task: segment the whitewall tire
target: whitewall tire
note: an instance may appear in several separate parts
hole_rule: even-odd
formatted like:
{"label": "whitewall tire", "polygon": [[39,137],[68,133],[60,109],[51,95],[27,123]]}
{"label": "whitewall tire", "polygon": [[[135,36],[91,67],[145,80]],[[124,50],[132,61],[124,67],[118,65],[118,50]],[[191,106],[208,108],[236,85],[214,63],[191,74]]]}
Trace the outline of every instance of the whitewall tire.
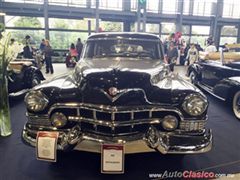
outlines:
{"label": "whitewall tire", "polygon": [[236,118],[240,119],[240,91],[237,91],[234,95],[232,103],[232,107],[234,114],[236,117]]}
{"label": "whitewall tire", "polygon": [[196,73],[193,71],[191,71],[189,76],[190,78],[190,82],[195,85],[197,84],[197,80]]}

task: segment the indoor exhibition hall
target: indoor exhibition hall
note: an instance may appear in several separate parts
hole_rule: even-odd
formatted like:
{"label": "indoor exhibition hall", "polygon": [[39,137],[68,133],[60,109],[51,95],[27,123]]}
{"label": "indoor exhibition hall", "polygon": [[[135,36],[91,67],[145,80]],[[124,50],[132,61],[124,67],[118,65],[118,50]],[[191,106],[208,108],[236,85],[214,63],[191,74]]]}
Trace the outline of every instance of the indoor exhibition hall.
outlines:
{"label": "indoor exhibition hall", "polygon": [[162,179],[199,179],[240,180],[240,44],[240,0],[0,0],[0,176],[1,180],[83,180]]}

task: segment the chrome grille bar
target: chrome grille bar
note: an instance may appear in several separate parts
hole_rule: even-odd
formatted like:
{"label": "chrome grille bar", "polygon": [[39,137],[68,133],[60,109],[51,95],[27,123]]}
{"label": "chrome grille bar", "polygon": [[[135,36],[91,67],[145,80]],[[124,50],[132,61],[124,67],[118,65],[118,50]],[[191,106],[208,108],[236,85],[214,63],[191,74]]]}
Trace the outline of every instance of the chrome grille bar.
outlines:
{"label": "chrome grille bar", "polygon": [[123,121],[118,121],[112,122],[101,120],[96,120],[88,118],[78,117],[72,116],[68,116],[69,121],[82,122],[87,122],[87,123],[99,125],[104,126],[110,127],[115,126],[126,126],[142,124],[159,124],[161,121],[161,119],[151,119],[153,120],[148,119],[134,120],[122,122]]}
{"label": "chrome grille bar", "polygon": [[58,108],[62,108],[81,109],[92,110],[90,111],[95,110],[99,112],[111,113],[113,112],[118,113],[116,112],[123,113],[140,112],[149,111],[149,117],[151,117],[152,113],[158,111],[165,111],[172,112],[178,114],[178,115],[181,120],[185,120],[184,119],[181,113],[177,108],[171,107],[158,107],[151,105],[145,106],[141,106],[135,107],[137,106],[127,107],[123,106],[115,107],[117,106],[99,105],[90,104],[80,103],[55,103],[50,109],[48,113],[49,116],[53,110]]}

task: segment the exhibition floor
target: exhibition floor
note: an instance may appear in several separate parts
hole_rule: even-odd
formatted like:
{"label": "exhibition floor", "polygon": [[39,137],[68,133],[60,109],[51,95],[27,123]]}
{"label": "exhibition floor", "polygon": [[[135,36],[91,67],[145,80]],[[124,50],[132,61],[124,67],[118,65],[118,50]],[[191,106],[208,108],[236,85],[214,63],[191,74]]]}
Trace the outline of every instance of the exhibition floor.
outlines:
{"label": "exhibition floor", "polygon": [[[99,154],[76,151],[58,155],[58,163],[49,163],[36,160],[35,154],[35,149],[23,144],[21,140],[21,131],[26,120],[25,111],[23,100],[11,102],[11,115],[13,134],[8,137],[0,137],[0,179],[13,180],[17,179],[22,180],[33,180],[67,179],[71,180],[78,179],[136,179],[149,179],[149,175],[164,173],[165,171],[172,172],[177,171],[182,172],[186,170],[189,171],[204,171],[227,174],[240,173],[240,155],[239,151],[240,147],[240,143],[239,139],[240,135],[240,121],[236,119],[227,104],[209,95],[207,95],[210,105],[208,112],[209,118],[207,127],[213,129],[214,142],[212,150],[209,152],[204,154],[186,155],[182,157],[178,155],[162,155],[158,153],[146,153],[127,155],[125,157],[125,173],[121,175],[106,175],[100,173],[101,156]],[[62,72],[66,67],[63,64],[55,66],[55,72]],[[184,70],[179,67],[177,69],[181,74]],[[46,76],[50,77],[51,75]]]}

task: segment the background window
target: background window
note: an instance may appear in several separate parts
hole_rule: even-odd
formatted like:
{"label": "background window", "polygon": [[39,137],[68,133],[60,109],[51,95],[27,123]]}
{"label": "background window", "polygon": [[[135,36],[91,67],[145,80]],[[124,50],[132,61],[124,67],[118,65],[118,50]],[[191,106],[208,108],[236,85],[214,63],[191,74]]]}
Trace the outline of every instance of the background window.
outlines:
{"label": "background window", "polygon": [[234,26],[223,26],[221,30],[221,35],[230,36],[237,36],[238,29]]}
{"label": "background window", "polygon": [[48,0],[49,4],[59,5],[66,6],[71,6],[82,7],[86,7],[87,1],[88,0]]}
{"label": "background window", "polygon": [[133,11],[137,11],[137,2],[139,1],[135,0],[131,0],[131,10]]}
{"label": "background window", "polygon": [[148,0],[146,1],[147,3],[146,5],[147,11],[148,12],[158,13],[159,1],[160,0]]}
{"label": "background window", "polygon": [[190,4],[190,0],[184,0],[183,10],[183,14],[186,15],[190,14],[189,13]]}
{"label": "background window", "polygon": [[177,10],[177,0],[164,0],[163,3],[163,5],[162,10],[164,14],[176,14]]}
{"label": "background window", "polygon": [[99,8],[102,9],[117,10],[122,10],[122,0],[99,0]]}
{"label": "background window", "polygon": [[146,24],[146,32],[153,33],[159,33],[159,24]]}
{"label": "background window", "polygon": [[223,17],[238,18],[240,17],[240,12],[239,10],[240,4],[239,0],[224,0],[223,13]]}
{"label": "background window", "polygon": [[22,27],[39,28],[44,28],[44,19],[42,18],[35,17],[15,16],[6,16],[5,19],[6,17],[5,21],[6,27]]}
{"label": "background window", "polygon": [[26,42],[24,40],[26,35],[29,35],[31,38],[32,43],[33,43],[36,48],[40,48],[39,47],[40,44],[42,39],[45,38],[45,32],[42,30],[14,30],[6,29],[6,31],[11,33],[11,38],[14,38],[17,42],[22,43]]}
{"label": "background window", "polygon": [[188,34],[186,35],[190,34],[190,26],[189,25],[186,25],[182,26],[182,34]]}
{"label": "background window", "polygon": [[193,3],[194,3],[193,8],[193,15],[202,16],[210,16],[212,13],[212,9],[214,5],[215,2],[216,4],[217,0],[194,0]]}
{"label": "background window", "polygon": [[200,45],[203,49],[205,46],[206,38],[207,40],[208,36],[199,36],[201,35],[197,36],[193,35],[192,37],[191,35],[190,43],[199,44],[200,44]]}
{"label": "background window", "polygon": [[208,26],[192,26],[192,34],[195,35],[209,35],[210,29],[210,27]]}
{"label": "background window", "polygon": [[5,2],[9,2],[22,3],[30,3],[41,4],[45,1],[43,0],[4,0]]}
{"label": "background window", "polygon": [[100,21],[100,26],[103,31],[118,32],[124,31],[123,30],[123,23],[121,22],[116,22],[104,21]]}
{"label": "background window", "polygon": [[[52,28],[63,29],[84,30],[88,30],[88,19],[79,20],[65,19],[53,18],[49,18],[49,27]],[[92,19],[91,22],[91,30],[95,30],[95,19]]]}
{"label": "background window", "polygon": [[228,44],[237,43],[237,37],[238,29],[234,26],[223,26],[221,30],[221,32],[220,45],[224,45],[226,43]]}
{"label": "background window", "polygon": [[53,48],[54,49],[68,49],[70,48],[70,44],[73,43],[75,44],[78,38],[81,38],[82,42],[83,42],[87,39],[88,35],[88,33],[80,32],[72,32],[54,31],[50,31],[50,37],[51,45]]}
{"label": "background window", "polygon": [[165,34],[164,33],[166,34],[167,32],[167,34],[174,33],[176,29],[176,27],[174,23],[161,23],[161,33]]}
{"label": "background window", "polygon": [[220,45],[223,45],[227,43],[228,44],[238,43],[237,42],[237,37],[221,37],[220,40]]}

